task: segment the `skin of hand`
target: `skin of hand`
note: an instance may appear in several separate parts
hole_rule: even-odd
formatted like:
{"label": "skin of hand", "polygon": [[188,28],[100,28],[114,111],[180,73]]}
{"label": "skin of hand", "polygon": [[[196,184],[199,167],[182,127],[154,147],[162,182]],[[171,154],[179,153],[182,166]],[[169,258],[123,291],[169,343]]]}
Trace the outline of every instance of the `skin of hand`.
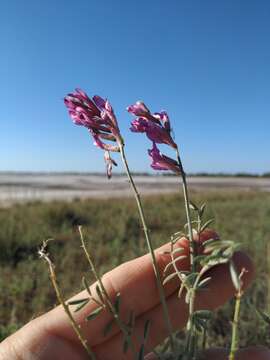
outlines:
{"label": "skin of hand", "polygon": [[[168,335],[164,321],[150,255],[148,254],[123,264],[114,269],[103,276],[103,283],[112,301],[116,298],[116,293],[120,292],[121,296],[120,318],[128,321],[130,310],[134,311],[136,318],[133,339],[136,349],[139,349],[140,344],[138,340],[142,337],[145,322],[150,319],[151,323],[146,352],[146,359],[154,359],[150,351]],[[78,360],[89,359],[69,323],[61,305],[45,314],[31,321],[18,331],[3,341],[0,345],[0,360],[38,360],[53,359]],[[89,345],[94,351],[98,360],[124,359],[129,360],[133,358],[130,350],[124,355],[122,351],[122,335],[117,325],[113,325],[111,332],[105,338],[103,332],[105,327],[112,318],[108,310],[103,310],[95,320],[86,322],[85,317],[98,306],[93,302],[89,302],[81,311],[74,313],[74,317],[78,323]],[[211,277],[207,291],[198,292],[195,307],[199,309],[214,309],[222,305],[233,296],[235,291],[231,281],[228,266],[223,264],[215,267],[206,275]],[[179,299],[176,294],[179,287],[179,281],[173,280],[165,285],[165,292],[172,325],[175,330],[185,326],[188,314],[188,309],[183,296]],[[245,289],[250,283],[254,275],[253,265],[249,257],[240,251],[234,254],[234,262],[239,272],[244,267],[247,271],[243,279]],[[170,260],[170,256],[163,253],[170,249],[170,244],[166,244],[155,251],[159,268],[161,273]],[[216,349],[216,354],[209,353],[207,360],[213,359],[218,360],[225,359],[221,349]],[[72,298],[72,300],[87,297],[87,291],[83,291]],[[189,261],[185,260],[178,265],[182,270],[188,269]],[[270,359],[269,354],[265,357],[245,357],[246,360],[251,359],[261,360]],[[188,256],[188,250],[182,238],[176,246],[184,246]],[[95,283],[91,287],[91,291],[95,295]],[[212,237],[208,229],[209,234],[205,237],[204,241]],[[240,355],[239,360],[245,359]]]}

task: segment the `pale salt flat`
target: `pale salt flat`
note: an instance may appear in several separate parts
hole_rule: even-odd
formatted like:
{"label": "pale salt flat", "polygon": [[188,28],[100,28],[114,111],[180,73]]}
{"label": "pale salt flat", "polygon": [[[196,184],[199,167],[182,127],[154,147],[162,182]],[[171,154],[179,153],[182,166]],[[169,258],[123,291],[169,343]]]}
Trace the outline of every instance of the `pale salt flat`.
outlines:
{"label": "pale salt flat", "polygon": [[[14,203],[41,200],[41,201],[64,200],[68,201],[77,198],[101,198],[124,197],[132,195],[129,184],[125,176],[114,176],[111,180],[107,180],[106,176],[101,175],[75,174],[50,174],[46,173],[42,174],[28,173],[0,173],[0,205],[4,206],[9,205]],[[190,188],[197,191],[202,190],[214,190],[218,191],[231,190],[241,190],[248,191],[252,190],[265,191],[270,191],[270,178],[236,177],[189,177],[188,181]],[[135,176],[134,178],[139,190],[143,194],[153,194],[170,193],[179,191],[180,181],[177,177],[151,176]]]}

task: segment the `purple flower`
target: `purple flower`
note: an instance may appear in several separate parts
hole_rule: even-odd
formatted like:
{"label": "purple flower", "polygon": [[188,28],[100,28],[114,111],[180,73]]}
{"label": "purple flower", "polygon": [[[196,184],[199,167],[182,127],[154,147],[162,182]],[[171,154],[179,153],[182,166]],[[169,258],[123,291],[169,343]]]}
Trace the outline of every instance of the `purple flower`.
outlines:
{"label": "purple flower", "polygon": [[148,150],[149,155],[152,159],[151,167],[155,170],[162,170],[160,171],[166,170],[164,171],[169,170],[179,174],[181,173],[180,167],[177,161],[176,161],[165,155],[161,154],[154,141],[153,144],[153,148]]}
{"label": "purple flower", "polygon": [[116,117],[110,103],[97,95],[90,99],[86,93],[82,90],[77,88],[74,92],[69,94],[64,98],[64,102],[68,110],[70,116],[75,124],[86,127],[93,137],[96,145],[102,149],[113,151],[119,151],[119,146],[105,143],[101,140],[109,140],[118,142],[121,142],[121,137]]}
{"label": "purple flower", "polygon": [[159,120],[155,118],[156,117],[152,115],[150,111],[145,104],[141,101],[137,101],[136,103],[127,107],[127,111],[135,115],[135,116],[142,117],[148,120],[150,120],[154,122],[159,123]]}
{"label": "purple flower", "polygon": [[159,113],[154,113],[153,116],[160,121],[165,129],[169,132],[171,131],[170,122],[169,117],[166,111],[162,111]]}
{"label": "purple flower", "polygon": [[168,115],[165,111],[158,113],[151,114],[149,110],[143,102],[137,102],[137,103],[128,107],[127,110],[138,117],[131,122],[131,126],[130,130],[134,132],[146,133],[147,137],[153,142],[162,144],[166,144],[174,148],[178,148],[176,144],[173,140],[171,136],[171,130],[170,123]]}
{"label": "purple flower", "polygon": [[134,119],[131,123],[130,131],[131,130],[133,132],[138,132],[143,133],[147,131],[148,127],[148,121],[145,119],[141,117],[140,117],[136,119]]}
{"label": "purple flower", "polygon": [[122,139],[115,114],[110,103],[106,100],[96,95],[91,100],[88,96],[82,89],[76,89],[73,93],[68,94],[64,99],[64,103],[68,109],[69,114],[75,124],[86,127],[94,140],[94,144],[105,151],[104,154],[104,158],[106,165],[107,175],[110,179],[112,175],[112,167],[118,164],[110,157],[110,152],[119,152],[122,143]]}
{"label": "purple flower", "polygon": [[166,144],[174,148],[178,147],[177,146],[173,140],[171,136],[169,131],[163,127],[163,126],[148,120],[142,117],[139,117],[131,122],[131,126],[130,130],[133,132],[137,132],[146,133],[147,136],[150,140],[160,144]]}
{"label": "purple flower", "polygon": [[137,101],[135,104],[131,105],[127,108],[127,111],[135,115],[136,116],[143,116],[147,118],[151,116],[151,115],[150,111],[142,101]]}

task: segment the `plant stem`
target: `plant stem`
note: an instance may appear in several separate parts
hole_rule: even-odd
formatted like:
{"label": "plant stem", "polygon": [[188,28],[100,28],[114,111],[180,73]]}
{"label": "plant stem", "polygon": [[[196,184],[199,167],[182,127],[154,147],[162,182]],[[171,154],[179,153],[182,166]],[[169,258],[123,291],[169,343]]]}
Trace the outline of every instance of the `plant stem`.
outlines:
{"label": "plant stem", "polygon": [[98,283],[101,290],[102,294],[105,298],[110,311],[114,318],[120,329],[124,335],[127,341],[135,359],[137,359],[136,351],[133,343],[131,340],[130,334],[128,332],[125,326],[121,321],[119,317],[119,315],[116,311],[104,286],[101,278],[96,270],[96,269],[88,250],[87,250],[81,226],[78,227],[82,246],[87,259],[90,266],[90,268],[93,273],[95,278]]}
{"label": "plant stem", "polygon": [[[189,196],[186,178],[186,174],[184,170],[179,151],[178,146],[176,149],[176,155],[180,170],[180,174],[182,179],[182,183],[186,214],[188,229],[189,247],[191,272],[196,272],[196,268],[195,264],[194,259],[196,255],[195,250],[195,243],[193,238],[193,234],[191,218],[190,209]],[[193,336],[194,338],[193,329],[193,317],[195,301],[196,293],[196,287],[202,275],[200,272],[191,290],[191,295],[189,301],[189,317],[187,325],[187,332],[188,330],[186,350],[190,358],[190,355],[192,360],[194,356],[193,345]]]}
{"label": "plant stem", "polygon": [[234,316],[232,326],[232,338],[230,351],[229,360],[235,360],[235,354],[238,348],[238,332],[239,316],[240,312],[241,298],[242,294],[241,289],[236,295],[235,307],[234,312]]}
{"label": "plant stem", "polygon": [[173,331],[166,302],[164,290],[162,285],[161,278],[158,267],[152,243],[146,223],[144,211],[143,207],[141,202],[140,195],[137,189],[131,174],[125,154],[124,148],[124,144],[120,142],[120,152],[122,160],[126,170],[127,176],[134,194],[135,199],[137,204],[139,214],[142,224],[145,237],[147,244],[151,257],[154,271],[156,278],[157,285],[162,306],[164,317],[168,331],[171,349],[174,350],[174,346]]}
{"label": "plant stem", "polygon": [[207,339],[207,329],[205,328],[203,329],[202,342],[202,350],[205,350],[206,349]]}
{"label": "plant stem", "polygon": [[47,263],[49,268],[50,278],[56,294],[57,298],[59,302],[63,307],[64,310],[68,317],[69,321],[79,340],[85,349],[91,360],[96,360],[96,356],[87,343],[87,340],[84,338],[79,325],[77,324],[70,311],[68,306],[65,302],[61,293],[59,286],[58,286],[56,274],[54,270],[54,266],[50,259],[48,255],[44,250],[44,245],[43,248],[39,251],[40,257],[44,259]]}
{"label": "plant stem", "polygon": [[195,270],[194,258],[195,256],[195,244],[193,239],[193,235],[191,219],[189,203],[189,196],[186,178],[186,176],[182,163],[180,156],[178,146],[176,149],[176,155],[177,159],[180,169],[183,187],[183,191],[185,206],[186,215],[188,228],[189,238],[190,259],[191,268],[194,273]]}
{"label": "plant stem", "polygon": [[196,293],[197,287],[203,275],[209,270],[209,266],[205,265],[200,271],[197,277],[191,290],[191,294],[189,302],[189,317],[187,327],[188,334],[187,339],[187,343],[186,348],[187,354],[192,356],[191,358],[192,360],[194,355],[193,353],[193,349],[191,353],[190,345],[191,341],[190,341],[194,335],[193,332],[193,315],[195,307],[195,303]]}

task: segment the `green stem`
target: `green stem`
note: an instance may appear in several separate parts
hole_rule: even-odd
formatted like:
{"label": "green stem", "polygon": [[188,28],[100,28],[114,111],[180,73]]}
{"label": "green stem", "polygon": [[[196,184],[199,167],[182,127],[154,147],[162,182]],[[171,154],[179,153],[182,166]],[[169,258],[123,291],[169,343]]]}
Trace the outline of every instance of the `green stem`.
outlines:
{"label": "green stem", "polygon": [[165,320],[169,335],[170,344],[172,350],[174,350],[174,346],[173,331],[168,311],[168,308],[166,303],[164,290],[162,285],[161,278],[158,267],[152,243],[146,223],[145,216],[139,193],[133,180],[126,158],[124,149],[124,145],[119,143],[121,157],[126,170],[127,176],[134,194],[143,228],[148,248],[151,256],[153,267],[157,282],[157,285],[161,302]]}
{"label": "green stem", "polygon": [[202,342],[202,350],[205,350],[206,349],[207,337],[207,329],[205,328],[203,329]]}
{"label": "green stem", "polygon": [[191,342],[191,340],[194,336],[193,331],[194,331],[193,326],[193,316],[195,307],[196,291],[199,283],[203,275],[209,270],[209,266],[205,265],[200,271],[197,277],[191,290],[192,291],[189,302],[189,317],[187,327],[188,334],[187,337],[186,351],[189,356],[191,356],[191,359],[193,359],[194,353],[193,355],[193,351],[190,346]]}
{"label": "green stem", "polygon": [[62,306],[64,310],[68,317],[70,323],[79,340],[83,346],[91,360],[96,360],[96,357],[94,353],[91,349],[87,342],[88,341],[84,338],[79,325],[77,324],[70,311],[68,306],[65,302],[61,293],[59,286],[58,286],[56,274],[54,270],[54,266],[51,261],[48,255],[44,252],[40,251],[40,255],[48,264],[50,276],[51,281],[55,291],[57,298],[59,302]]}
{"label": "green stem", "polygon": [[190,212],[189,201],[189,196],[186,178],[186,176],[182,163],[180,156],[178,146],[176,150],[176,155],[177,159],[180,169],[183,187],[183,191],[185,206],[186,215],[188,228],[189,237],[190,259],[191,268],[194,273],[195,269],[194,256],[195,258],[195,245],[193,237],[192,225]]}
{"label": "green stem", "polygon": [[90,268],[93,273],[95,278],[99,285],[102,294],[105,298],[110,311],[119,327],[128,342],[130,348],[133,354],[134,359],[137,359],[137,356],[135,348],[130,336],[125,326],[121,321],[118,314],[115,310],[115,309],[105,288],[101,278],[96,270],[96,269],[88,250],[87,250],[81,226],[78,227],[82,246],[83,249],[87,259],[90,266]]}
{"label": "green stem", "polygon": [[234,316],[232,326],[232,338],[230,351],[229,360],[235,360],[235,354],[238,349],[238,330],[239,318],[241,301],[241,297],[242,295],[240,290],[236,295],[235,307],[234,312]]}

